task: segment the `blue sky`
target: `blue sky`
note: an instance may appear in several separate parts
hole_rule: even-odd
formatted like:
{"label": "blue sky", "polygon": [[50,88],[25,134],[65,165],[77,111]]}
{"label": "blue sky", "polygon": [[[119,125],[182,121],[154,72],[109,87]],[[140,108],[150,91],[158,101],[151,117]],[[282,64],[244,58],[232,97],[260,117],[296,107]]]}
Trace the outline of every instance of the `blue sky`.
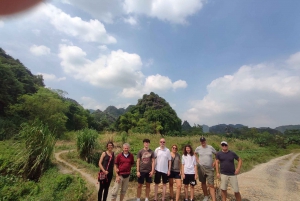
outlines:
{"label": "blue sky", "polygon": [[182,120],[186,120],[191,124],[204,124],[211,126],[221,123],[232,124],[243,124],[250,127],[274,127],[282,125],[299,124],[300,114],[300,11],[299,13],[300,1],[288,0],[243,0],[109,0],[52,0],[41,4],[25,13],[0,17],[0,46],[10,55],[18,59],[34,74],[43,74],[46,86],[51,88],[65,90],[69,97],[74,99],[88,109],[97,109],[104,110],[107,106],[126,107],[131,104],[136,104],[138,99],[152,91],[167,100]]}

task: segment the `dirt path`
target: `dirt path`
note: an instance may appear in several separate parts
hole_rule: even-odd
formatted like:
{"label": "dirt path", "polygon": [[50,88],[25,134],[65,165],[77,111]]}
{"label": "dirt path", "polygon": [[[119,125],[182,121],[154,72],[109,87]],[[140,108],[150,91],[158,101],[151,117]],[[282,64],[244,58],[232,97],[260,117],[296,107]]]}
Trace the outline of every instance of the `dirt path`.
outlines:
{"label": "dirt path", "polygon": [[[240,190],[242,197],[243,201],[293,201],[300,200],[299,196],[300,186],[300,153],[295,154],[291,154],[276,158],[266,163],[261,164],[257,166],[252,170],[248,172],[239,175],[238,178]],[[54,154],[57,161],[64,165],[59,167],[64,173],[68,173],[71,171],[64,166],[67,166],[73,171],[79,172],[83,177],[86,181],[94,185],[97,193],[99,186],[96,178],[64,160],[60,157],[60,153],[61,154],[69,152],[69,150],[59,152]],[[229,197],[233,197],[233,193],[229,190]],[[134,199],[128,199],[128,197],[124,200],[136,200]],[[110,198],[110,190],[109,192],[108,198]],[[194,192],[203,192],[199,190]],[[151,195],[153,192],[151,189]]]}
{"label": "dirt path", "polygon": [[267,201],[293,201],[300,200],[299,196],[300,184],[300,153],[295,154],[291,154],[276,158],[266,163],[258,165],[252,170],[248,172],[242,174],[238,176],[239,185],[241,194],[244,201],[258,201],[262,200]]}

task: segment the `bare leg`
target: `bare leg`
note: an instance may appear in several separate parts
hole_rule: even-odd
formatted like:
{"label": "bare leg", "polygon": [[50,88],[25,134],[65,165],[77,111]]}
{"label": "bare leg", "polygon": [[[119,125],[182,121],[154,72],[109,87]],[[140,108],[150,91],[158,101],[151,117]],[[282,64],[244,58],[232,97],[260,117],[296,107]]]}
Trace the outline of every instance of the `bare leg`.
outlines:
{"label": "bare leg", "polygon": [[212,199],[212,201],[216,201],[215,189],[213,185],[209,185],[210,194]]}
{"label": "bare leg", "polygon": [[201,182],[202,188],[204,195],[204,196],[208,196],[207,186],[206,183],[202,182],[204,183]]}
{"label": "bare leg", "polygon": [[185,199],[188,199],[188,185],[185,185],[184,187],[185,195]]}
{"label": "bare leg", "polygon": [[173,178],[169,178],[169,186],[170,198],[174,198],[173,185],[173,180],[174,182]]}
{"label": "bare leg", "polygon": [[149,198],[150,190],[150,183],[147,183],[146,181],[146,198]]}
{"label": "bare leg", "polygon": [[154,200],[157,200],[158,188],[158,184],[155,184],[155,191]]}
{"label": "bare leg", "polygon": [[181,192],[181,180],[180,179],[176,179],[176,184],[177,188],[176,193],[176,201],[179,201],[179,199]]}
{"label": "bare leg", "polygon": [[163,184],[163,188],[162,199],[164,201],[165,200],[166,188],[166,184]]}
{"label": "bare leg", "polygon": [[227,195],[227,190],[223,190],[221,191],[222,197],[222,201],[226,201]]}
{"label": "bare leg", "polygon": [[125,194],[120,194],[120,201],[124,201],[123,200],[125,196]]}
{"label": "bare leg", "polygon": [[193,200],[194,198],[194,186],[190,185],[190,199]]}
{"label": "bare leg", "polygon": [[137,198],[140,198],[141,197],[142,185],[143,184],[138,183],[137,194]]}
{"label": "bare leg", "polygon": [[235,192],[236,201],[241,201],[241,195],[238,191],[236,194]]}

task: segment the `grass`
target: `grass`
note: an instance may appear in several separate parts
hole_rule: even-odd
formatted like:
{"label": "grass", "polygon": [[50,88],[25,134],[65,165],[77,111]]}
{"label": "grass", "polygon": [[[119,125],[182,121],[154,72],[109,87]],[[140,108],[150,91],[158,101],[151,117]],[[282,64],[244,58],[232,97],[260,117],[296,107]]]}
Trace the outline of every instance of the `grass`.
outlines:
{"label": "grass", "polygon": [[16,174],[17,170],[15,170],[14,163],[16,156],[19,151],[16,146],[17,142],[10,140],[5,141],[0,141],[0,147],[1,151],[0,156],[0,200],[18,200],[23,201],[27,200],[36,201],[44,201],[77,200],[79,201],[88,200],[91,192],[87,187],[86,182],[80,177],[76,174],[64,174],[60,173],[58,168],[53,164],[51,168],[46,171],[42,176],[38,182],[26,180]]}

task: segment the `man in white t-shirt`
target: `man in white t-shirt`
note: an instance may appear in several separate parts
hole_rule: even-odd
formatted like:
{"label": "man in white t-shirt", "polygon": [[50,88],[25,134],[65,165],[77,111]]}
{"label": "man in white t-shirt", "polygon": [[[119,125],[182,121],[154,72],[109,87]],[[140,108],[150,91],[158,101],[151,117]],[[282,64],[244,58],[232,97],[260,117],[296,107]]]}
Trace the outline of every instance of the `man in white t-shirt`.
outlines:
{"label": "man in white t-shirt", "polygon": [[155,152],[155,176],[154,180],[155,186],[155,195],[154,200],[157,201],[158,185],[161,181],[162,178],[163,183],[162,200],[165,201],[166,185],[168,182],[168,176],[170,175],[171,165],[171,154],[169,149],[164,146],[166,142],[164,138],[160,139],[160,140],[160,145],[159,147],[155,149],[154,154]]}
{"label": "man in white t-shirt", "polygon": [[213,155],[216,155],[216,151],[212,146],[208,145],[207,145],[205,137],[201,136],[200,141],[201,145],[199,146],[195,149],[196,158],[198,163],[198,172],[199,180],[201,183],[204,195],[204,197],[203,201],[207,201],[208,200],[208,196],[207,185],[208,184],[212,201],[216,201],[215,191],[214,184],[214,170],[215,162],[213,162]]}

